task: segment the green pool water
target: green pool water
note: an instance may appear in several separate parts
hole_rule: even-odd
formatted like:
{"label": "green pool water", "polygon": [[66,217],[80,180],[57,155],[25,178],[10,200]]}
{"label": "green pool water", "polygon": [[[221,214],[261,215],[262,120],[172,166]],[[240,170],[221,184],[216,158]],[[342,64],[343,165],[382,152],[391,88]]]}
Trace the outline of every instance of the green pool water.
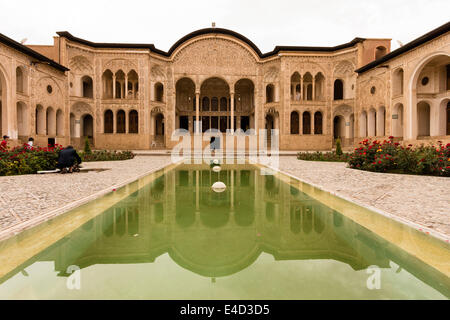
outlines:
{"label": "green pool water", "polygon": [[[449,263],[449,246],[443,242],[432,239],[413,229],[327,194],[286,176],[262,174],[261,167],[246,165],[223,165],[220,173],[213,172],[208,165],[181,165],[160,171],[10,239],[0,243],[0,299],[446,299],[450,298]],[[67,283],[73,276],[71,266],[80,267],[77,277],[80,288],[69,289]],[[223,181],[227,186],[226,192],[216,193],[210,189],[215,181]]]}

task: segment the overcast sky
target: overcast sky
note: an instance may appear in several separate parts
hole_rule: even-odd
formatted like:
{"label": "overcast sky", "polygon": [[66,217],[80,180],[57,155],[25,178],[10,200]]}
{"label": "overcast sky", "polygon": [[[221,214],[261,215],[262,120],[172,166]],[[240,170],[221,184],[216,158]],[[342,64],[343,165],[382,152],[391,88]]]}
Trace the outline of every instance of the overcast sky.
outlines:
{"label": "overcast sky", "polygon": [[17,41],[27,38],[26,44],[51,44],[56,31],[68,31],[77,37],[96,42],[152,43],[158,48],[166,51],[181,37],[195,30],[210,27],[213,20],[217,27],[230,29],[244,35],[256,44],[263,53],[271,50],[277,45],[332,46],[348,42],[356,37],[377,38],[392,38],[392,49],[399,47],[397,40],[406,43],[449,21],[450,0],[319,0],[251,0],[187,0],[183,1],[175,0],[142,1],[134,0],[80,0],[74,1],[58,0],[0,0],[0,32]]}

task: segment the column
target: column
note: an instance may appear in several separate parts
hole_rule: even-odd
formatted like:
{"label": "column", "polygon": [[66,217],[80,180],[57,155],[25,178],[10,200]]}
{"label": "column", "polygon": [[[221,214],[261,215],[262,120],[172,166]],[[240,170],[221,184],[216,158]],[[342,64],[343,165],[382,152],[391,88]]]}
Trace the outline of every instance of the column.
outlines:
{"label": "column", "polygon": [[124,97],[127,98],[128,96],[128,76],[129,75],[125,74],[125,83],[124,90],[125,92]]}
{"label": "column", "polygon": [[200,94],[199,92],[196,92],[196,119],[197,121],[195,125],[195,132],[198,134],[200,132],[199,121],[200,120],[199,117],[200,99],[199,100]]}
{"label": "column", "polygon": [[[314,111],[311,111],[311,135],[314,135],[314,121],[315,123],[314,118]],[[313,87],[314,89],[314,86]]]}
{"label": "column", "polygon": [[234,92],[230,92],[230,104],[231,114],[230,127],[233,135],[235,129],[234,128]]}
{"label": "column", "polygon": [[128,114],[125,110],[125,133],[128,134],[129,132],[129,122],[128,120],[129,116],[129,112]]}
{"label": "column", "polygon": [[302,135],[303,135],[303,112],[299,112],[299,134]]}
{"label": "column", "polygon": [[114,73],[113,75],[113,99],[117,98],[116,97],[116,77]]}
{"label": "column", "polygon": [[113,111],[113,133],[117,133],[117,112]]}
{"label": "column", "polygon": [[300,96],[300,100],[304,100],[304,95],[303,80],[303,76],[300,76],[300,91],[301,89]]}
{"label": "column", "polygon": [[313,76],[312,81],[312,100],[315,100],[315,76]]}

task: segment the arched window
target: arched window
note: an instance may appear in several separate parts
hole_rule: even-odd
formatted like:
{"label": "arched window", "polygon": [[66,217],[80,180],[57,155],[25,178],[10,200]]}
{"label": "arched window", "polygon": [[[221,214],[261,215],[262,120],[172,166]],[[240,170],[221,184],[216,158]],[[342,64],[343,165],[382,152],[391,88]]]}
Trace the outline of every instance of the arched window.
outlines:
{"label": "arched window", "polygon": [[268,84],[266,87],[266,102],[269,103],[274,102],[274,85],[272,84]]}
{"label": "arched window", "polygon": [[377,114],[377,122],[376,120],[377,125],[376,132],[377,132],[377,136],[385,136],[385,107],[383,106],[379,108]]}
{"label": "arched window", "polygon": [[115,75],[116,80],[115,89],[115,98],[119,99],[123,99],[125,96],[125,74],[122,70],[118,70]]}
{"label": "arched window", "polygon": [[395,137],[403,137],[403,104],[398,104],[394,106],[394,108],[392,116],[392,135]]}
{"label": "arched window", "polygon": [[102,76],[103,90],[103,98],[105,99],[109,99],[113,98],[113,74],[110,70],[106,70],[103,74]]}
{"label": "arched window", "polygon": [[210,102],[208,97],[203,97],[202,102],[202,111],[209,111],[210,109]]}
{"label": "arched window", "polygon": [[360,116],[360,121],[359,119],[360,127],[360,137],[367,137],[367,115],[366,111],[363,111]]}
{"label": "arched window", "polygon": [[430,136],[430,105],[426,102],[422,101],[417,104],[417,114],[418,136]]}
{"label": "arched window", "polygon": [[313,93],[312,90],[312,84],[308,84],[307,87],[307,100],[312,100]]}
{"label": "arched window", "polygon": [[104,133],[113,133],[113,117],[114,119],[113,112],[110,110],[106,110],[104,116]]}
{"label": "arched window", "polygon": [[17,109],[16,113],[17,119],[17,124],[18,136],[26,136],[28,133],[28,120],[27,122],[28,116],[27,108],[24,102],[17,102],[17,106],[16,104]]}
{"label": "arched window", "polygon": [[303,119],[302,126],[303,124],[303,134],[311,134],[311,118],[310,113],[306,111],[307,112],[304,112],[302,117]]}
{"label": "arched window", "polygon": [[128,81],[127,86],[127,97],[131,99],[135,99],[138,98],[139,82],[139,80],[137,72],[134,70],[132,70],[128,72],[127,77]]}
{"label": "arched window", "polygon": [[393,94],[394,96],[403,94],[403,83],[404,73],[403,69],[399,68],[401,69],[395,71],[393,75]]}
{"label": "arched window", "polygon": [[162,83],[159,82],[155,84],[155,100],[159,102],[163,102],[164,96],[164,88]]}
{"label": "arched window", "polygon": [[226,113],[227,109],[227,99],[224,97],[223,96],[220,100],[220,111],[225,111]]}
{"label": "arched window", "polygon": [[303,86],[304,92],[303,99],[308,100],[312,100],[312,89],[313,77],[311,73],[310,72],[306,72],[303,77]]}
{"label": "arched window", "polygon": [[293,111],[292,113],[291,111],[291,134],[299,134],[299,115],[297,111]]}
{"label": "arched window", "polygon": [[180,78],[176,83],[176,107],[178,110],[191,111],[196,111],[196,104],[195,83],[189,78]]}
{"label": "arched window", "polygon": [[336,79],[334,82],[334,100],[339,100],[343,99],[343,81],[339,79]]}
{"label": "arched window", "polygon": [[47,134],[46,133],[46,118],[43,106],[41,105],[37,105],[36,110],[35,120],[35,124],[36,134],[41,135]]}
{"label": "arched window", "polygon": [[126,133],[125,120],[125,113],[123,110],[119,110],[117,113],[117,122],[116,133]]}
{"label": "arched window", "polygon": [[59,136],[64,136],[64,120],[63,111],[60,109],[58,109],[56,113],[56,135]]}
{"label": "arched window", "polygon": [[377,119],[377,114],[376,110],[372,108],[372,109],[369,110],[368,115],[368,126],[367,128],[368,132],[368,136],[372,137],[375,136],[376,136]]}
{"label": "arched window", "polygon": [[20,93],[25,93],[24,79],[24,75],[22,70],[21,67],[17,67],[16,70],[16,91]]}
{"label": "arched window", "polygon": [[165,134],[164,125],[164,116],[161,114],[157,114],[155,118],[155,135],[158,136],[162,136]]}
{"label": "arched window", "polygon": [[295,72],[291,77],[291,100],[299,101],[301,96],[300,97],[301,91],[301,87],[300,82],[301,82],[300,78],[300,74],[297,72]]}
{"label": "arched window", "polygon": [[93,98],[93,82],[91,77],[87,76],[83,76],[81,80],[82,82],[82,97],[87,98]]}
{"label": "arched window", "polygon": [[46,134],[49,135],[54,136],[56,133],[56,114],[53,108],[52,107],[48,107],[46,111],[46,126],[47,130]]}
{"label": "arched window", "polygon": [[314,77],[315,85],[314,95],[314,100],[325,100],[324,95],[325,79],[322,73],[320,72]]}
{"label": "arched window", "polygon": [[218,111],[218,99],[217,97],[213,97],[211,100],[211,111]]}
{"label": "arched window", "polygon": [[93,138],[93,134],[94,130],[93,125],[94,125],[93,118],[90,114],[86,114],[82,116],[82,123],[83,129],[82,128],[83,136],[84,137]]}
{"label": "arched window", "polygon": [[322,123],[322,114],[320,111],[316,111],[314,115],[314,134],[323,134]]}
{"label": "arched window", "polygon": [[382,57],[387,54],[387,49],[383,46],[378,46],[375,51],[375,58],[376,60]]}
{"label": "arched window", "polygon": [[131,110],[129,114],[129,133],[138,133],[138,112],[135,110]]}
{"label": "arched window", "polygon": [[335,116],[333,120],[333,135],[334,139],[340,138],[344,138],[345,136],[345,121],[343,117],[344,116]]}

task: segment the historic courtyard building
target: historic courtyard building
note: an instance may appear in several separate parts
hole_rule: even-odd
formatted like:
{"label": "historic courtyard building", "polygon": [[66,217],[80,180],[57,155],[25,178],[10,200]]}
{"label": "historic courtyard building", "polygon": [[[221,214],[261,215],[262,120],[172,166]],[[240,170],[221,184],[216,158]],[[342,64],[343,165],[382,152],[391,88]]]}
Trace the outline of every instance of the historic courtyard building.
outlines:
{"label": "historic courtyard building", "polygon": [[[391,52],[389,39],[372,39],[356,38],[348,43],[331,47],[276,46],[272,52],[263,53],[248,39],[233,31],[217,28],[202,29],[189,34],[179,40],[166,52],[158,49],[152,44],[95,43],[75,37],[67,32],[58,32],[51,46],[24,45],[0,34],[0,132],[11,137],[13,143],[21,143],[33,136],[39,146],[51,142],[80,146],[87,136],[96,148],[117,149],[141,149],[172,148],[177,142],[171,140],[171,133],[179,127],[194,133],[214,128],[224,132],[228,129],[280,129],[280,150],[330,150],[337,136],[349,147],[366,137],[382,139],[392,135],[404,143],[450,142],[450,22],[440,27]],[[201,120],[201,126],[196,128],[195,119]]]}

